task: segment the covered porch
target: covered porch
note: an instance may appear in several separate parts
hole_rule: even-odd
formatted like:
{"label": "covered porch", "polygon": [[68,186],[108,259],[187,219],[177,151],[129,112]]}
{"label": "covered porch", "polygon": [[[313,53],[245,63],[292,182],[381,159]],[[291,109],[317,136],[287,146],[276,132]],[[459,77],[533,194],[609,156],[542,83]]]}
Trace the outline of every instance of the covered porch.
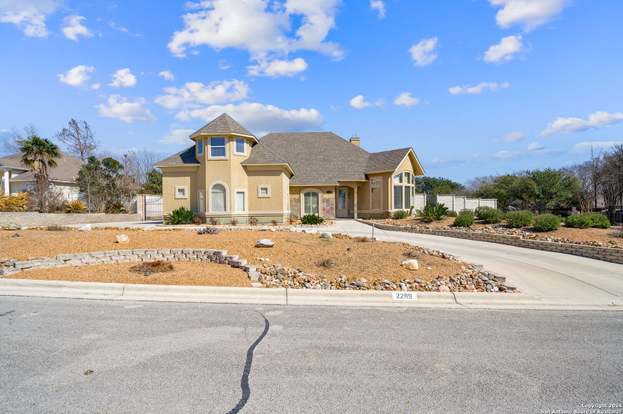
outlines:
{"label": "covered porch", "polygon": [[318,215],[326,219],[341,218],[358,218],[359,204],[360,196],[364,182],[339,182],[338,185],[329,186],[301,187],[296,195],[300,204],[293,202],[292,204],[293,212],[297,211],[300,205],[300,215]]}

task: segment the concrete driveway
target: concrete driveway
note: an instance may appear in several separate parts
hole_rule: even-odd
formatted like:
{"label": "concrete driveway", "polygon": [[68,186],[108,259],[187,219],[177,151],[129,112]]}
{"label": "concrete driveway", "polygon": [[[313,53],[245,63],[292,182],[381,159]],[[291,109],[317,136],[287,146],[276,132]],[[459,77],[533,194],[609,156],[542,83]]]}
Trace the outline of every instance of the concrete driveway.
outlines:
{"label": "concrete driveway", "polygon": [[[374,236],[380,240],[405,242],[450,253],[469,262],[484,265],[487,270],[506,276],[510,284],[516,286],[524,293],[542,298],[549,303],[595,306],[623,304],[623,265],[557,253],[541,251],[491,243],[437,236],[374,229]],[[370,226],[351,220],[338,220],[326,231],[346,233],[355,236],[370,236],[373,230]]]}

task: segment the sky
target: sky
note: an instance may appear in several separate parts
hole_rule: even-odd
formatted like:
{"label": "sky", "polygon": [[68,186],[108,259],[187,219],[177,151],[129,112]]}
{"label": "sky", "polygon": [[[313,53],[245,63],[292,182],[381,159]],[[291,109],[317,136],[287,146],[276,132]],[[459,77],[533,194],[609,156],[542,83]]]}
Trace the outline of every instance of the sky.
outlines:
{"label": "sky", "polygon": [[144,1],[0,0],[0,138],[33,124],[44,138],[52,138],[72,117],[89,122],[104,152],[120,154],[130,150],[147,150],[166,156],[192,145],[188,135],[225,111],[257,135],[276,131],[332,131],[345,138],[358,134],[365,149],[371,152],[413,146],[428,175],[446,177],[466,183],[476,177],[547,167],[560,168],[587,160],[591,149],[601,152],[623,141],[623,2],[619,0],[271,0]]}

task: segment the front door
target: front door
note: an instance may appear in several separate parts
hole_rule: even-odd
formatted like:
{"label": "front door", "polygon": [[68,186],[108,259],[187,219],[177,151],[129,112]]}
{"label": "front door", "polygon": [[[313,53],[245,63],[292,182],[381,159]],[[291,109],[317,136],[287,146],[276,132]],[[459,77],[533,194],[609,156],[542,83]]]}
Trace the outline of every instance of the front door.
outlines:
{"label": "front door", "polygon": [[348,217],[348,188],[339,188],[337,195],[337,204],[336,217],[344,218]]}

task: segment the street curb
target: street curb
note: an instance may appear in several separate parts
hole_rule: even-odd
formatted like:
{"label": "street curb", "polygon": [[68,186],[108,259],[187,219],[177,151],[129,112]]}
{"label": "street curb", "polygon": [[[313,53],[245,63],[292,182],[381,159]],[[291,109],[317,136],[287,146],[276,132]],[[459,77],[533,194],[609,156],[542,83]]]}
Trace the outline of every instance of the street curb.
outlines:
{"label": "street curb", "polygon": [[10,279],[0,279],[0,296],[15,296],[59,298],[110,300],[171,302],[194,303],[247,304],[307,306],[380,307],[444,308],[465,309],[522,309],[581,310],[623,310],[623,303],[568,303],[560,298],[544,298],[522,294],[492,293],[465,293],[416,292],[416,300],[393,300],[391,291],[367,291],[261,288],[150,285],[86,282]]}

